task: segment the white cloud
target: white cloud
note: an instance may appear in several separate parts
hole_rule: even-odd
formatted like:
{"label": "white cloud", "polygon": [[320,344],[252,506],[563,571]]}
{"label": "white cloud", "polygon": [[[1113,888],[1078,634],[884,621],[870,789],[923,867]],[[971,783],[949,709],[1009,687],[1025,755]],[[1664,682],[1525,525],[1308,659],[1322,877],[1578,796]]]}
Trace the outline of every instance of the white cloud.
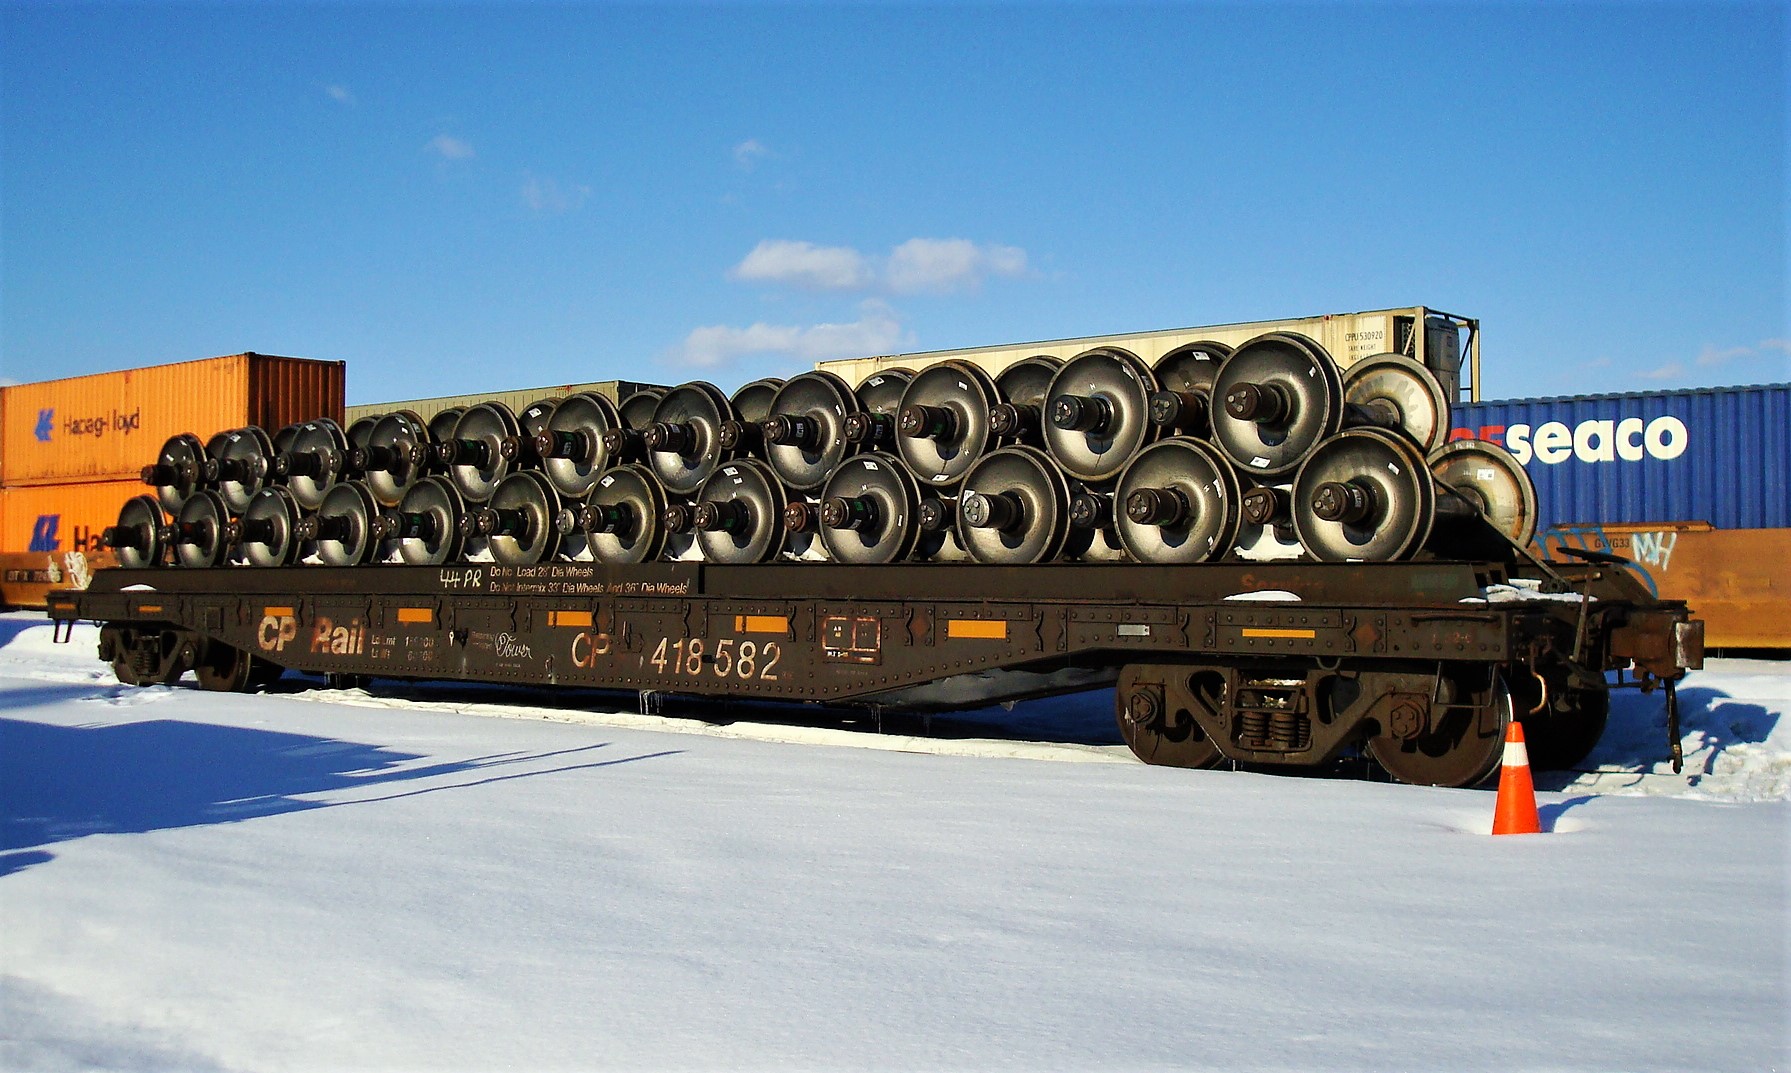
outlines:
{"label": "white cloud", "polygon": [[523,204],[532,212],[538,215],[562,215],[579,207],[594,193],[591,186],[580,184],[563,184],[550,177],[543,178],[530,175],[524,181],[520,193]]}
{"label": "white cloud", "polygon": [[844,290],[885,290],[896,294],[945,293],[976,290],[988,278],[1020,276],[1027,271],[1027,255],[1021,248],[991,244],[982,246],[963,238],[938,239],[913,238],[895,247],[886,258],[874,259],[850,247],[823,247],[801,241],[777,239],[763,240],[727,274],[736,281],[791,284],[817,289]]}
{"label": "white cloud", "polygon": [[338,103],[343,105],[352,106],[356,104],[356,98],[348,88],[340,84],[327,84],[322,87],[325,94]]}
{"label": "white cloud", "polygon": [[468,141],[445,134],[439,134],[425,145],[425,149],[436,153],[446,160],[465,160],[475,157],[475,151]]}
{"label": "white cloud", "polygon": [[894,351],[905,338],[900,322],[889,306],[874,300],[861,304],[859,320],[848,323],[825,323],[805,327],[757,323],[744,327],[718,325],[701,327],[692,331],[672,356],[681,363],[702,367],[719,367],[747,354],[786,354],[807,363],[839,358],[886,354]]}
{"label": "white cloud", "polygon": [[1791,340],[1776,337],[1761,340],[1753,346],[1719,347],[1713,344],[1704,344],[1692,363],[1698,368],[1712,368],[1726,365],[1736,361],[1749,362],[1770,361],[1774,354],[1785,356],[1791,356]]}
{"label": "white cloud", "polygon": [[733,148],[732,153],[736,163],[741,169],[750,170],[762,159],[772,155],[771,150],[755,138],[740,143]]}
{"label": "white cloud", "polygon": [[1744,347],[1733,347],[1725,349],[1719,349],[1712,345],[1706,344],[1695,359],[1696,366],[1705,367],[1724,364],[1735,358],[1754,354],[1754,348]]}
{"label": "white cloud", "polygon": [[1027,260],[1025,251],[1015,247],[996,245],[981,246],[962,238],[941,239],[913,238],[896,247],[887,260],[885,278],[887,286],[896,293],[947,292],[978,289],[985,279],[994,276],[1012,277],[1025,273]]}
{"label": "white cloud", "polygon": [[862,255],[849,247],[820,247],[808,242],[785,240],[763,240],[741,262],[728,271],[729,278],[749,282],[787,283],[811,288],[843,290],[860,289],[869,285],[873,276]]}
{"label": "white cloud", "polygon": [[1677,378],[1683,375],[1685,370],[1683,364],[1676,362],[1672,362],[1654,369],[1642,372],[1638,374],[1642,379],[1657,380],[1665,380]]}

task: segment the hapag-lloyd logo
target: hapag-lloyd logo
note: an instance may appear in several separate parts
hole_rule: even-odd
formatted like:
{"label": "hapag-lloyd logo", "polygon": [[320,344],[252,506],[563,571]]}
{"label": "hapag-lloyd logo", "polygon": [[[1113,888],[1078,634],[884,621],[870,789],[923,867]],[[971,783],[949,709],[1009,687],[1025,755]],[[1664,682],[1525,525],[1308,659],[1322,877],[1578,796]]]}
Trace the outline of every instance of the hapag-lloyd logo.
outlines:
{"label": "hapag-lloyd logo", "polygon": [[1481,439],[1505,446],[1521,464],[1528,465],[1533,459],[1552,465],[1575,459],[1585,463],[1636,462],[1649,458],[1669,461],[1684,454],[1689,444],[1689,432],[1684,422],[1676,416],[1664,415],[1650,420],[1634,417],[1619,419],[1588,419],[1570,427],[1565,422],[1551,421],[1534,426],[1522,423],[1453,429],[1449,439]]}

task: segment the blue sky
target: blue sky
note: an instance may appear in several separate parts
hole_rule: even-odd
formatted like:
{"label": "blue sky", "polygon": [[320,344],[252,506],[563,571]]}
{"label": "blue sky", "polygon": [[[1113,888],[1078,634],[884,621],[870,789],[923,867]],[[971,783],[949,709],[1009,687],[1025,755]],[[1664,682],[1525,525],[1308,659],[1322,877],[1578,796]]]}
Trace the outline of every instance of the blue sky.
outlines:
{"label": "blue sky", "polygon": [[1002,343],[1418,304],[1482,318],[1486,395],[1501,397],[1791,380],[1787,302],[1787,8],[1784,4],[1066,5],[70,5],[0,4],[0,379],[30,380],[250,350],[348,361],[350,403],[602,379],[740,382],[802,370],[818,358]]}

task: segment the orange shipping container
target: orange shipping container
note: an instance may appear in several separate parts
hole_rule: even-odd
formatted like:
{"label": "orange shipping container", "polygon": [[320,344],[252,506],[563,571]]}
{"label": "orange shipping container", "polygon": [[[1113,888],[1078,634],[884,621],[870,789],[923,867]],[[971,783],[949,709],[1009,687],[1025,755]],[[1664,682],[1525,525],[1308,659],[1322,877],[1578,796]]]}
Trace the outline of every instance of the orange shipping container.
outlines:
{"label": "orange shipping container", "polygon": [[16,607],[43,609],[46,605],[47,593],[53,589],[86,588],[94,572],[118,565],[109,548],[97,552],[56,554],[0,552],[0,611]]}
{"label": "orange shipping container", "polygon": [[0,486],[10,487],[134,479],[170,436],[189,431],[204,440],[215,433],[254,424],[273,432],[289,424],[320,417],[343,418],[345,363],[247,354],[12,386],[0,389]]}
{"label": "orange shipping container", "polygon": [[0,488],[0,552],[60,554],[72,551],[92,553],[103,530],[116,523],[121,506],[131,497],[152,492],[138,480]]}

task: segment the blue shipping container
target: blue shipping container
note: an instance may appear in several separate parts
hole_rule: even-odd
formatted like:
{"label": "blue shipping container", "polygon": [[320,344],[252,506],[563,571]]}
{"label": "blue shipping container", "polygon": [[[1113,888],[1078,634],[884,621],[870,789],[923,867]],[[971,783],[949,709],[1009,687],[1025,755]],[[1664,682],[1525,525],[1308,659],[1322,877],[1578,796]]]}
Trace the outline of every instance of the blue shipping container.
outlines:
{"label": "blue shipping container", "polygon": [[1455,406],[1452,438],[1480,438],[1504,445],[1524,464],[1538,491],[1540,525],[1702,521],[1721,528],[1791,528],[1791,383],[1739,387],[1495,401]]}

